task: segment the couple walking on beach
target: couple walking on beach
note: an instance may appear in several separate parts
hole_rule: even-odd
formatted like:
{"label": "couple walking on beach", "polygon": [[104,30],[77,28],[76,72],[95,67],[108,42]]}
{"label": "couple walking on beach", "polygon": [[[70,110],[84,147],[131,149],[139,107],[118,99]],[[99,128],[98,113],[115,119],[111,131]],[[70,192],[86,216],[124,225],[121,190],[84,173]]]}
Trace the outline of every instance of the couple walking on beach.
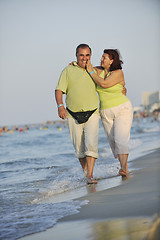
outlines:
{"label": "couple walking on beach", "polygon": [[[68,123],[71,139],[76,152],[77,157],[79,160],[84,172],[87,175],[87,184],[93,184],[98,182],[93,177],[93,170],[95,161],[98,157],[98,145],[99,123],[99,99],[100,101],[100,114],[104,129],[114,156],[114,157],[119,159],[121,168],[119,172],[120,175],[125,176],[129,173],[127,162],[129,151],[129,147],[130,131],[132,122],[133,114],[131,102],[126,96],[124,76],[122,70],[122,63],[118,50],[112,49],[105,49],[101,61],[101,66],[93,67],[90,61],[91,57],[91,48],[86,44],[80,44],[76,49],[76,54],[77,62],[73,62],[63,70],[60,77],[55,91],[55,95],[57,104],[59,117],[63,119],[68,119]],[[63,94],[66,94],[66,108],[64,107],[63,100]]]}

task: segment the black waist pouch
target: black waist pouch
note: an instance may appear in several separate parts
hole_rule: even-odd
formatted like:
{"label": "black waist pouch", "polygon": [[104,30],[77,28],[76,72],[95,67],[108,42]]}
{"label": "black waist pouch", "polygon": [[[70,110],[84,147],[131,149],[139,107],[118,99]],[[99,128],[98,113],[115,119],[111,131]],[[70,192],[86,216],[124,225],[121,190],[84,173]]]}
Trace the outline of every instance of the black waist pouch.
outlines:
{"label": "black waist pouch", "polygon": [[70,113],[72,117],[76,119],[79,124],[81,124],[87,122],[90,117],[97,109],[97,108],[91,111],[87,111],[77,112],[73,112],[67,108],[66,108],[69,113]]}

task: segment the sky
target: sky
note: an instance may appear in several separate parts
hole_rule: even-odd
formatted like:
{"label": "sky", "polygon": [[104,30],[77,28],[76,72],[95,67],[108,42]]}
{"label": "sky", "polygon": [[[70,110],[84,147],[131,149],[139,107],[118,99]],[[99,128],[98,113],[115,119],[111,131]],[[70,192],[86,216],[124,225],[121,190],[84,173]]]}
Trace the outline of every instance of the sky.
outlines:
{"label": "sky", "polygon": [[62,70],[72,61],[76,60],[75,51],[78,44],[85,43],[89,44],[92,49],[92,56],[91,60],[94,65],[98,65],[105,48],[114,48],[119,49],[124,63],[123,68],[126,83],[127,95],[131,101],[134,107],[142,105],[142,92],[158,91],[160,88],[159,74],[160,38],[160,0],[103,0],[99,1],[95,0],[23,0],[0,0],[0,126],[36,123],[41,123],[50,120],[58,120],[57,108],[54,95],[55,88]]}

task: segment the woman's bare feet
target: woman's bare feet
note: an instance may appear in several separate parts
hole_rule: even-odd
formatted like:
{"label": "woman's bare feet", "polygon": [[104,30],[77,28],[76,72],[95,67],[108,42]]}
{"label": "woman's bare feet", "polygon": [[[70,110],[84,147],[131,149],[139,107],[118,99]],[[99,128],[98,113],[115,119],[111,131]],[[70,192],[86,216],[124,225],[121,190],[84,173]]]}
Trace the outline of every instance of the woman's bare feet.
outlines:
{"label": "woman's bare feet", "polygon": [[119,171],[119,174],[122,176],[126,176],[127,174],[127,172],[121,168]]}

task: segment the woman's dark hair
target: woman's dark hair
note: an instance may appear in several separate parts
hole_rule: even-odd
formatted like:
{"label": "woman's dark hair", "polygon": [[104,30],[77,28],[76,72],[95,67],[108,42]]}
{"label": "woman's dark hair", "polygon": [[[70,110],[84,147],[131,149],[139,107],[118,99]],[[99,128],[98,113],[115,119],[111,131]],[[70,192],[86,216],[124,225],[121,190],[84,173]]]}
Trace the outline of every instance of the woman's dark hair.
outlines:
{"label": "woman's dark hair", "polygon": [[115,49],[105,49],[104,52],[106,54],[108,54],[110,59],[112,60],[113,58],[113,62],[110,67],[110,71],[113,71],[118,69],[122,69],[122,66],[120,66],[124,63],[123,62],[120,58],[121,57],[120,54],[119,50]]}

